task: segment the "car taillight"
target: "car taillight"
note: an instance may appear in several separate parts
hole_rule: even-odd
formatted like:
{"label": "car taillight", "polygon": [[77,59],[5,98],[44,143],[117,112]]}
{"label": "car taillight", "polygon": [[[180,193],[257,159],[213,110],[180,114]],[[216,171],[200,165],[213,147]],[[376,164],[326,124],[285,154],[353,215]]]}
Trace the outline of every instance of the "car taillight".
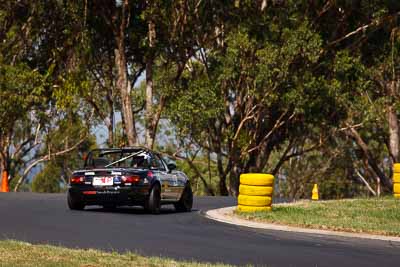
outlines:
{"label": "car taillight", "polygon": [[122,180],[124,184],[129,185],[133,183],[138,183],[140,181],[140,177],[135,175],[131,176],[122,176]]}
{"label": "car taillight", "polygon": [[86,195],[95,195],[98,193],[95,191],[83,191],[83,194]]}
{"label": "car taillight", "polygon": [[143,181],[143,184],[149,184],[149,183],[153,178],[154,177],[153,172],[149,171],[148,171],[146,176]]}
{"label": "car taillight", "polygon": [[70,184],[83,184],[85,180],[86,179],[82,176],[79,176],[75,177],[71,177],[70,180]]}

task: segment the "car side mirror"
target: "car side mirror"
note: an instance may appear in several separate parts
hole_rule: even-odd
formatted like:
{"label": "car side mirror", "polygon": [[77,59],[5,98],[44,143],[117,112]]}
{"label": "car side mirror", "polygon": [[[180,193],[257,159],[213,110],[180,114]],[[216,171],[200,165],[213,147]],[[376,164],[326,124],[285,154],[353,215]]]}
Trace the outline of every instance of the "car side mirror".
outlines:
{"label": "car side mirror", "polygon": [[175,170],[177,167],[175,163],[168,163],[168,166],[167,164],[169,171]]}

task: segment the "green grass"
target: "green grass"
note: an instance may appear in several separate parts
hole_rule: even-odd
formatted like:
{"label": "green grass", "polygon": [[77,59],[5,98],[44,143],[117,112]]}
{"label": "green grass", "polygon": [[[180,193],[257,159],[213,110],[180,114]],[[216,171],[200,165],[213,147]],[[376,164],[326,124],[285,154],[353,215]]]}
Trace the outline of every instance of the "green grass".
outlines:
{"label": "green grass", "polygon": [[309,201],[302,201],[291,204],[283,204],[273,205],[273,212],[260,212],[250,213],[236,212],[237,215],[243,218],[251,220],[309,228],[326,229],[340,231],[386,235],[395,236],[400,236],[400,200],[389,197],[385,198],[357,199],[322,201],[315,202]]}
{"label": "green grass", "polygon": [[75,249],[69,249],[55,246],[45,245],[34,245],[23,242],[9,240],[5,241],[0,241],[0,267],[8,266],[12,267],[17,266],[41,266],[45,267],[52,266],[77,266],[81,267],[110,266],[114,267],[121,266],[136,266],[140,267],[145,266],[185,266],[192,267],[215,266],[229,266],[227,265],[217,265],[178,261],[157,257],[145,257],[130,253],[121,254],[117,253],[109,253],[91,249],[87,250]]}

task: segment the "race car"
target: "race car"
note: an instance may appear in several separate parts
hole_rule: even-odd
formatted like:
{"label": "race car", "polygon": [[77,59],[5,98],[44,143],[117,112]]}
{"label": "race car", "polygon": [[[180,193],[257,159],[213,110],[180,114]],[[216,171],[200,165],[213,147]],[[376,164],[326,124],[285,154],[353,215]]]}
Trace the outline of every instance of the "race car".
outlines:
{"label": "race car", "polygon": [[142,147],[130,147],[128,148],[119,148],[97,149],[91,151],[86,157],[83,170],[74,171],[69,181],[67,196],[67,202],[70,209],[75,210],[82,210],[89,205],[99,205],[105,208],[114,208],[118,206],[142,206],[149,212],[155,214],[160,213],[160,206],[166,204],[173,204],[177,211],[187,212],[191,211],[193,203],[193,194],[188,177],[181,171],[176,170],[176,164],[172,161],[167,164],[163,157],[158,153]]}

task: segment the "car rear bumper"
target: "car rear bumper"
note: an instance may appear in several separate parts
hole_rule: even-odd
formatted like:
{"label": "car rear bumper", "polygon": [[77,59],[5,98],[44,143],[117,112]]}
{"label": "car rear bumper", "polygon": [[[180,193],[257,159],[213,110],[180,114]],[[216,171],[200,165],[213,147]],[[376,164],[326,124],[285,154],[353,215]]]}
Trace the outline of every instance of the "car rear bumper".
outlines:
{"label": "car rear bumper", "polygon": [[123,187],[97,187],[89,186],[81,187],[71,186],[68,190],[68,195],[76,201],[82,202],[86,205],[113,205],[117,206],[126,205],[144,205],[145,202],[149,194],[150,187],[146,185],[147,186]]}

